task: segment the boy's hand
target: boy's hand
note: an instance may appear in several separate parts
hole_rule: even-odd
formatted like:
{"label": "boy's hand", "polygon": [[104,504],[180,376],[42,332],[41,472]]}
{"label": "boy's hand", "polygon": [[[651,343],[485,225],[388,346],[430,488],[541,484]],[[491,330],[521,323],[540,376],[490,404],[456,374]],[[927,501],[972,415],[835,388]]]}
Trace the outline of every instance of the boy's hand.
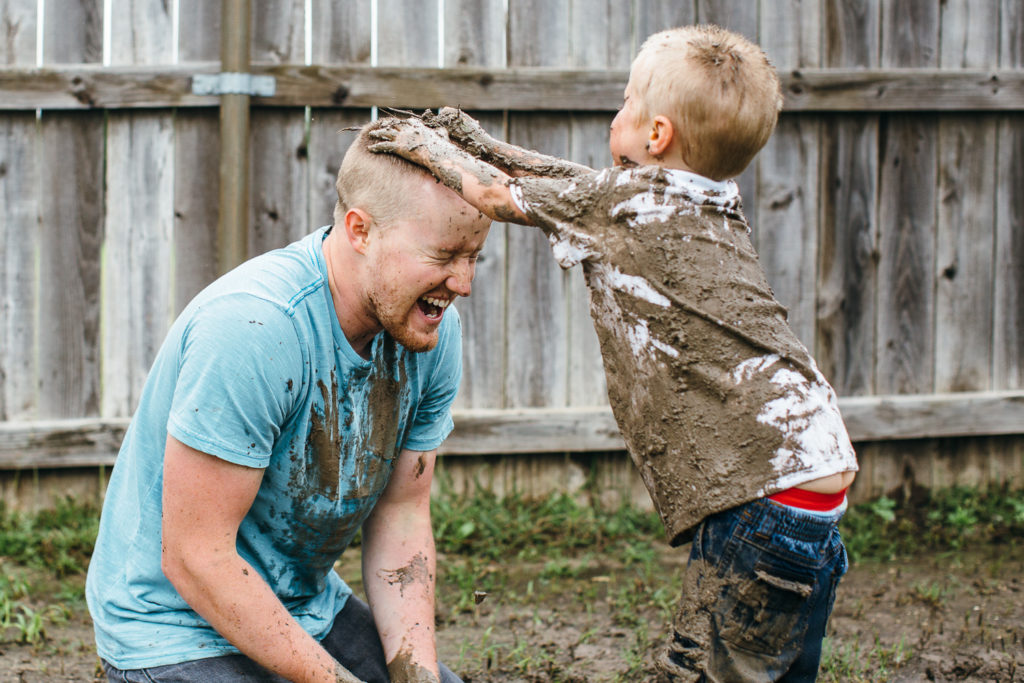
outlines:
{"label": "boy's hand", "polygon": [[480,125],[476,120],[459,109],[444,106],[432,120],[444,127],[452,140],[461,146],[466,147],[475,144],[480,144],[490,140],[490,136]]}
{"label": "boy's hand", "polygon": [[430,147],[441,145],[450,144],[443,129],[430,128],[418,118],[407,118],[405,119],[396,119],[369,132],[370,139],[376,141],[369,146],[370,151],[376,153],[390,153],[400,156],[420,165],[426,165],[430,159]]}

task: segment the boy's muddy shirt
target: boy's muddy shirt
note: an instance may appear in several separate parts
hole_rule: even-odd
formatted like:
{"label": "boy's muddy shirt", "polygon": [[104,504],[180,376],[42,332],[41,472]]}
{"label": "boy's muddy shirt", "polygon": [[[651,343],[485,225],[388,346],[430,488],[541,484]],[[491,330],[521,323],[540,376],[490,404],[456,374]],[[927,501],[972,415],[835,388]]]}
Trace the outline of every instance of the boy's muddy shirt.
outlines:
{"label": "boy's muddy shirt", "polygon": [[264,470],[259,492],[239,528],[237,551],[266,581],[304,629],[318,639],[327,633],[351,591],[333,570],[333,564],[358,531],[390,479],[394,459],[402,448],[427,451],[436,448],[453,428],[450,409],[461,375],[461,331],[457,313],[450,308],[442,322],[438,345],[427,353],[408,352],[383,331],[373,339],[370,359],[363,359],[351,348],[339,324],[328,287],[322,248],[324,229],[288,247],[257,257],[211,285],[188,306],[173,326],[155,362],[111,479],[103,515],[111,521],[101,528],[87,586],[101,656],[122,669],[158,666],[236,651],[179,597],[160,569],[160,510],[163,451],[167,434],[196,449],[237,464]]}
{"label": "boy's muddy shirt", "polygon": [[694,526],[706,516],[821,477],[857,468],[856,458],[838,410],[835,394],[787,323],[785,310],[774,298],[750,242],[734,182],[717,183],[687,172],[653,167],[615,168],[569,180],[528,176],[513,180],[510,189],[517,204],[548,236],[555,256],[564,269],[582,262],[607,377],[610,403],[626,445],[648,488],[674,545],[688,541]]}

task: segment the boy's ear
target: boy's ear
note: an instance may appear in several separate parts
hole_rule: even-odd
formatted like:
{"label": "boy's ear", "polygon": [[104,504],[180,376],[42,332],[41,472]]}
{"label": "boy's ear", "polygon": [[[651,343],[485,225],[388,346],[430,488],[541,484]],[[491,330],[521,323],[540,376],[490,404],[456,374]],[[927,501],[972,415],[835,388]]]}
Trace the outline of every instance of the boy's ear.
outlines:
{"label": "boy's ear", "polygon": [[662,156],[670,146],[674,137],[674,128],[671,121],[665,115],[656,115],[653,120],[648,143],[647,148],[651,155],[657,157]]}
{"label": "boy's ear", "polygon": [[369,233],[372,219],[366,211],[358,208],[351,208],[344,214],[344,228],[346,237],[353,249],[360,254],[365,254],[369,243],[370,238]]}

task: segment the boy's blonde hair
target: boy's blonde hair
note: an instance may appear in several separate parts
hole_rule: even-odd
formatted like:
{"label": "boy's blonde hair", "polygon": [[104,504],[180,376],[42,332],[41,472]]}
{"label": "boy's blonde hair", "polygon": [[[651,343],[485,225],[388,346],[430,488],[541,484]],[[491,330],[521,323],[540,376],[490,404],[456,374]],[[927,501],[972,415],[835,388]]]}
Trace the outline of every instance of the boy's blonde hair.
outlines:
{"label": "boy's blonde hair", "polygon": [[700,25],[673,29],[653,34],[645,41],[633,63],[630,76],[631,96],[637,98],[638,126],[662,114],[670,119],[681,142],[683,161],[697,173],[716,180],[731,178],[741,173],[767,141],[775,127],[782,104],[781,86],[774,68],[763,50],[743,37],[713,25]]}
{"label": "boy's blonde hair", "polygon": [[368,212],[376,226],[385,227],[414,213],[418,207],[417,199],[421,196],[424,180],[434,180],[428,171],[396,155],[372,153],[368,147],[375,142],[368,136],[371,131],[394,120],[389,118],[381,118],[362,127],[347,151],[340,166],[335,184],[338,197],[334,211],[334,224],[340,226],[347,211],[352,208],[360,208]]}

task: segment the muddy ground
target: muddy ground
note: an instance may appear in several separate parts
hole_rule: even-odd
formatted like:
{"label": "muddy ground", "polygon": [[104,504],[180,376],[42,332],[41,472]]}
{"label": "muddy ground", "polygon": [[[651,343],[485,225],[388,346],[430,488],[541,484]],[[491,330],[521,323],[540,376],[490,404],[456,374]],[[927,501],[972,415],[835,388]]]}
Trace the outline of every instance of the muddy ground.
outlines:
{"label": "muddy ground", "polygon": [[[652,657],[664,631],[667,611],[678,585],[673,567],[683,550],[659,549],[657,559],[642,566],[610,558],[591,559],[557,568],[512,562],[482,568],[492,590],[479,604],[472,597],[471,585],[446,583],[439,597],[439,646],[442,658],[470,683],[525,681],[536,682],[647,681],[653,673]],[[1024,543],[1001,547],[890,562],[854,564],[841,586],[831,624],[830,652],[821,681],[1024,681]],[[74,603],[67,623],[47,626],[47,641],[36,647],[12,643],[10,629],[0,644],[0,681],[86,681],[95,679],[98,672],[88,617],[81,603]],[[440,558],[439,567],[466,568],[462,559]],[[340,569],[346,576],[359,565],[356,553]]]}

